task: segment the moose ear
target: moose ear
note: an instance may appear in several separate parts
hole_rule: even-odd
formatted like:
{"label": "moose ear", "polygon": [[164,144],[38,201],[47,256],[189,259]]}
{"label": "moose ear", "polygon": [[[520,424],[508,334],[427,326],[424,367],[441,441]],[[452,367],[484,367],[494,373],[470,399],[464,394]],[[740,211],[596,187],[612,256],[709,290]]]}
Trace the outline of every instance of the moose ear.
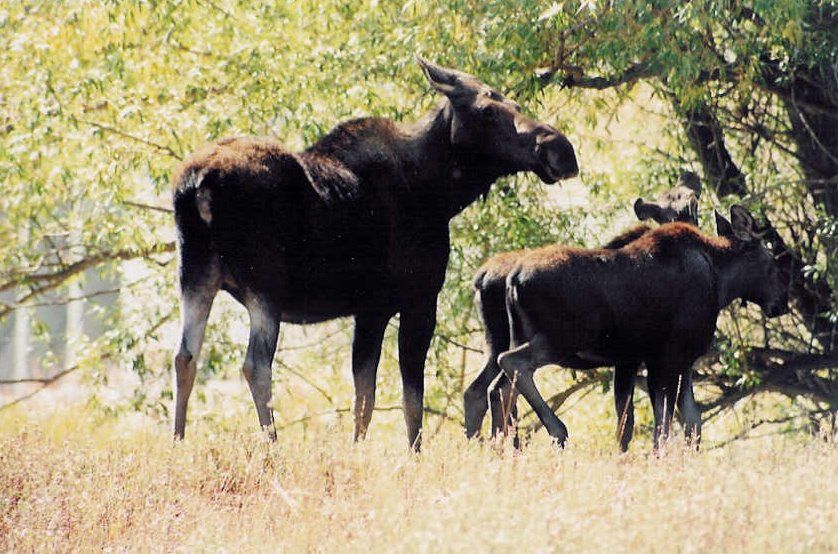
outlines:
{"label": "moose ear", "polygon": [[717,230],[717,235],[723,237],[728,238],[732,238],[734,235],[733,229],[731,223],[722,215],[718,211],[714,211]]}
{"label": "moose ear", "polygon": [[697,227],[698,223],[698,202],[697,197],[691,197],[689,203],[688,211],[689,213],[690,219]]}
{"label": "moose ear", "polygon": [[686,187],[694,191],[696,197],[700,197],[702,190],[702,186],[701,181],[697,174],[691,171],[683,171],[680,175],[678,181],[678,185]]}
{"label": "moose ear", "polygon": [[644,201],[642,198],[638,198],[634,204],[634,211],[638,219],[642,221],[649,219],[653,219],[659,223],[661,222],[661,210],[660,206],[654,203]]}
{"label": "moose ear", "polygon": [[456,97],[460,97],[472,90],[467,83],[469,75],[456,70],[446,68],[433,63],[417,55],[416,59],[426,77],[434,89],[452,99]]}
{"label": "moose ear", "polygon": [[758,237],[755,231],[756,225],[754,220],[750,213],[743,207],[739,205],[733,205],[730,209],[731,225],[734,236],[740,240],[745,241],[753,240]]}

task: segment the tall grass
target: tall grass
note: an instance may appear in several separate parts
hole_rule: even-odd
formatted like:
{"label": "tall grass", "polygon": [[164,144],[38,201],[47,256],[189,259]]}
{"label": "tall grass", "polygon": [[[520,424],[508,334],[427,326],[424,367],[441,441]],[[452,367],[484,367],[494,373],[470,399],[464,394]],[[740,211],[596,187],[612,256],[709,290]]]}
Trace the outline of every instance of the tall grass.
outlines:
{"label": "tall grass", "polygon": [[838,551],[838,479],[838,453],[834,444],[796,437],[746,442],[696,454],[673,446],[659,459],[640,446],[625,456],[613,452],[610,444],[580,443],[559,454],[545,441],[536,441],[523,453],[515,453],[506,445],[466,443],[452,425],[429,437],[420,456],[407,452],[399,425],[383,425],[365,444],[353,445],[348,442],[348,424],[309,426],[305,438],[293,431],[281,433],[278,444],[268,444],[243,420],[191,426],[186,442],[172,446],[167,429],[145,421],[102,419],[80,408],[36,419],[21,412],[0,417],[0,550],[277,551],[502,551],[514,548],[529,551],[676,551],[693,552]]}

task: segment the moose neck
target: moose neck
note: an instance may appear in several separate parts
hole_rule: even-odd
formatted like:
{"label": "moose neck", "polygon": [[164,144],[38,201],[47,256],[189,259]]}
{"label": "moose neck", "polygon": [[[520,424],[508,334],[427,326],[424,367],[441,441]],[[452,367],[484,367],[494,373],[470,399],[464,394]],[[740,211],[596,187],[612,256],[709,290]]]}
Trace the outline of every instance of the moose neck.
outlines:
{"label": "moose neck", "polygon": [[742,263],[741,257],[735,255],[732,244],[726,239],[722,239],[724,242],[715,254],[715,261],[717,276],[717,287],[718,305],[719,309],[724,308],[737,298],[743,298],[747,292],[747,283],[744,277],[745,273]]}
{"label": "moose neck", "polygon": [[423,119],[413,124],[401,125],[387,119],[367,118],[343,122],[305,152],[335,157],[356,174],[364,178],[382,178],[382,171],[386,172],[387,186],[399,186],[428,212],[435,212],[439,217],[452,218],[482,195],[486,194],[495,180],[503,175],[513,173],[489,157],[454,145],[451,140],[454,115],[450,102],[446,101]]}
{"label": "moose neck", "polygon": [[451,143],[453,116],[453,107],[447,100],[423,120],[405,129],[412,159],[410,163],[419,177],[422,189],[444,198],[449,218],[453,217],[490,190],[493,183],[500,177],[513,172],[503,170],[496,162],[474,151],[458,147]]}

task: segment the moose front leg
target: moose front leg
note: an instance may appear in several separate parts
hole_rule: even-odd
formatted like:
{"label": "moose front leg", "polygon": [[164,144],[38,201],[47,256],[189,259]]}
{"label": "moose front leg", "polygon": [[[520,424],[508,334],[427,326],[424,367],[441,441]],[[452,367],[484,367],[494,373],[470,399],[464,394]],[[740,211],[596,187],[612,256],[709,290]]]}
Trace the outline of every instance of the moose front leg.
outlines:
{"label": "moose front leg", "polygon": [[399,359],[403,388],[403,406],[409,444],[416,451],[420,450],[423,412],[424,382],[424,364],[436,324],[436,296],[434,299],[414,304],[400,312],[399,343]]}
{"label": "moose front leg", "polygon": [[614,372],[614,385],[615,407],[617,418],[617,431],[616,435],[620,446],[620,450],[624,452],[628,450],[628,446],[633,436],[634,418],[633,394],[638,366],[633,363],[616,364]]}
{"label": "moose front leg", "polygon": [[375,403],[376,378],[384,333],[391,315],[372,314],[356,315],[352,349],[352,368],[355,390],[355,402],[354,409],[355,425],[354,438],[356,442],[365,438],[372,415]]}
{"label": "moose front leg", "polygon": [[501,371],[496,360],[498,352],[491,350],[483,370],[465,391],[464,396],[465,430],[466,438],[473,438],[479,434],[483,419],[489,405],[489,389],[493,382]]}

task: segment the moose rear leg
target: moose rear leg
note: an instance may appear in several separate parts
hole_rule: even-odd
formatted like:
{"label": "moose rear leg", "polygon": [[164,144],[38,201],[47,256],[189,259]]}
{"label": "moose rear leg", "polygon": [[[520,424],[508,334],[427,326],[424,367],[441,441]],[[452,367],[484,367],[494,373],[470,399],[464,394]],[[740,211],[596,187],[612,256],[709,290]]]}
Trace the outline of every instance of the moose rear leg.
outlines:
{"label": "moose rear leg", "polygon": [[175,440],[183,439],[185,432],[186,416],[188,403],[194,383],[197,370],[197,362],[204,337],[205,329],[213,301],[219,288],[211,285],[186,287],[182,286],[181,308],[182,312],[182,330],[180,343],[174,358],[175,380],[175,405],[174,436]]}
{"label": "moose rear leg", "polygon": [[250,332],[248,345],[242,370],[244,376],[249,386],[256,409],[260,427],[267,432],[270,440],[276,440],[276,432],[272,410],[269,404],[271,399],[272,371],[272,364],[276,349],[279,329],[279,320],[264,302],[253,299],[246,304],[250,318]]}
{"label": "moose rear leg", "polygon": [[551,409],[538,390],[534,382],[534,373],[537,368],[551,362],[556,358],[552,356],[546,337],[537,333],[530,341],[500,355],[498,361],[508,379],[515,383],[516,388],[526,399],[538,416],[550,435],[559,446],[563,447],[567,441],[568,433],[566,426]]}

